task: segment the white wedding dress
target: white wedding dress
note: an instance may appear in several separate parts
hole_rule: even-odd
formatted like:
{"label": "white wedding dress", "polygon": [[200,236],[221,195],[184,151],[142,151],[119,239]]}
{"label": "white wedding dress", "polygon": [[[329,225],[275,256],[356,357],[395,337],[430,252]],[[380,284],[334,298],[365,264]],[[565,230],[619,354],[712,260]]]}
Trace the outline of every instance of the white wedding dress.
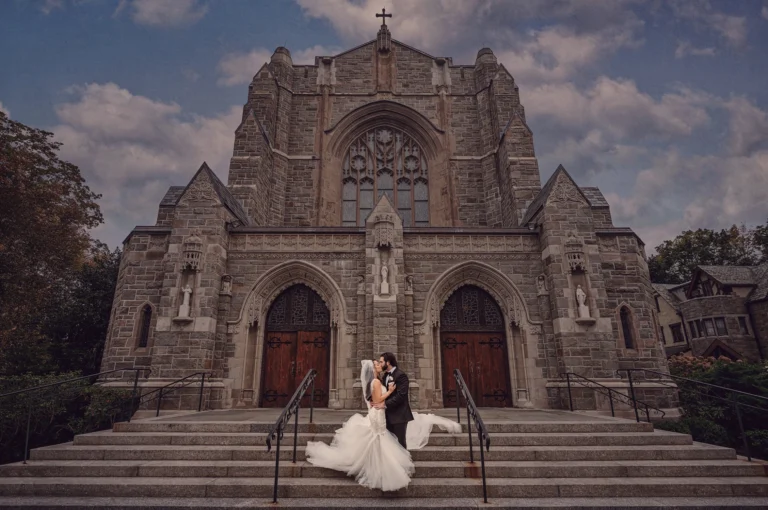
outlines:
{"label": "white wedding dress", "polygon": [[[433,426],[437,426],[444,431],[452,433],[462,432],[460,424],[433,414],[425,414],[413,413],[415,419],[408,423],[406,434],[407,451],[400,445],[396,437],[386,429],[385,411],[369,407],[368,415],[356,414],[349,418],[336,433],[330,445],[320,442],[308,442],[306,449],[306,461],[316,466],[344,472],[349,476],[354,476],[357,482],[366,487],[386,491],[394,491],[408,486],[415,468],[408,450],[417,450],[427,445]],[[370,372],[367,377],[361,375],[361,379],[370,387]],[[371,368],[364,363],[371,361],[366,359],[363,363],[363,372]]]}

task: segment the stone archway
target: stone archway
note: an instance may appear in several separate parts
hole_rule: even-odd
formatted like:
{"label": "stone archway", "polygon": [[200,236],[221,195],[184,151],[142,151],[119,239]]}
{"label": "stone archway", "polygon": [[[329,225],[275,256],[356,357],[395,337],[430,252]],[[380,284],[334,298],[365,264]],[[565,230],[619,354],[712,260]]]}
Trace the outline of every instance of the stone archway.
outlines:
{"label": "stone archway", "polygon": [[447,270],[436,279],[428,292],[421,320],[414,322],[415,328],[428,335],[429,349],[432,353],[434,371],[432,384],[434,404],[440,405],[442,370],[442,363],[440,358],[441,312],[447,301],[456,290],[467,285],[478,287],[488,293],[499,306],[504,317],[504,328],[508,346],[508,363],[515,407],[531,407],[532,380],[537,342],[543,332],[541,321],[532,321],[529,311],[522,294],[513,282],[503,273],[490,265],[476,261],[466,261]]}
{"label": "stone archway", "polygon": [[278,265],[264,273],[253,286],[242,305],[237,319],[229,322],[228,330],[232,333],[235,346],[235,356],[229,358],[236,371],[233,378],[233,396],[239,406],[256,406],[261,393],[266,325],[268,312],[272,304],[286,289],[299,284],[307,286],[319,296],[325,304],[330,313],[330,365],[328,390],[329,398],[328,406],[332,408],[340,408],[339,392],[340,384],[338,377],[339,359],[340,326],[344,324],[354,327],[356,323],[346,320],[346,307],[340,287],[325,271],[307,262],[296,260],[292,260]]}

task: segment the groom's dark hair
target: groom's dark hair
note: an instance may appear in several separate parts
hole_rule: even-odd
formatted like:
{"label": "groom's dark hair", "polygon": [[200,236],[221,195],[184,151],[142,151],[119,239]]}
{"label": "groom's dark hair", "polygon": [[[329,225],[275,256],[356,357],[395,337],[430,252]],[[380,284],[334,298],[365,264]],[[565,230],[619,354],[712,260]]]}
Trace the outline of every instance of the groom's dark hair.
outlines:
{"label": "groom's dark hair", "polygon": [[397,362],[395,354],[394,354],[390,352],[386,352],[382,354],[381,353],[381,357],[385,359],[383,360],[388,363],[393,367],[397,367]]}

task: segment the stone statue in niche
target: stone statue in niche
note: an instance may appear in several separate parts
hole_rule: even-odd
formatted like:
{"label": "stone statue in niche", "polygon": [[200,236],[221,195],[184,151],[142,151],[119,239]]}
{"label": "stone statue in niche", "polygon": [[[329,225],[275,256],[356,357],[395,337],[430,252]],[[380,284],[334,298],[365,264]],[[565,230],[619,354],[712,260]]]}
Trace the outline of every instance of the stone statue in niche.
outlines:
{"label": "stone statue in niche", "polygon": [[545,294],[547,293],[546,284],[546,279],[544,275],[543,274],[538,276],[536,281],[537,287],[537,291],[539,295]]}
{"label": "stone statue in niche", "polygon": [[389,270],[386,265],[381,265],[381,278],[380,295],[389,295],[389,291],[388,274]]}
{"label": "stone statue in niche", "polygon": [[221,294],[224,294],[231,295],[231,292],[232,280],[230,276],[224,276],[222,279]]}
{"label": "stone statue in niche", "polygon": [[365,276],[363,275],[358,275],[357,291],[360,295],[365,293]]}
{"label": "stone statue in niche", "polygon": [[189,317],[190,309],[190,298],[193,291],[191,287],[187,284],[182,290],[183,294],[183,300],[181,306],[180,304],[179,312],[178,316],[184,318]]}
{"label": "stone statue in niche", "polygon": [[579,318],[590,318],[590,313],[588,305],[586,303],[587,296],[583,289],[581,285],[577,285],[576,296],[577,301],[578,305],[578,312]]}
{"label": "stone statue in niche", "polygon": [[406,278],[406,292],[411,292],[413,289],[413,276],[411,275],[407,275]]}

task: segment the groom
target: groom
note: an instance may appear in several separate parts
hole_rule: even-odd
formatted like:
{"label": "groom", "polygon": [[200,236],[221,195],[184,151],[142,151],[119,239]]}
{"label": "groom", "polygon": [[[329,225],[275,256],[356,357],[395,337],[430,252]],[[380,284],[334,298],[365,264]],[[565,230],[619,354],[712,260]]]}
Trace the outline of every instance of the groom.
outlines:
{"label": "groom", "polygon": [[402,371],[397,368],[397,361],[395,355],[389,352],[385,352],[381,356],[379,360],[385,373],[384,387],[388,389],[390,384],[394,383],[397,386],[395,392],[386,399],[383,403],[374,405],[374,407],[385,409],[386,421],[386,428],[397,437],[398,441],[407,450],[406,436],[407,424],[414,419],[409,404],[409,380],[407,375]]}

